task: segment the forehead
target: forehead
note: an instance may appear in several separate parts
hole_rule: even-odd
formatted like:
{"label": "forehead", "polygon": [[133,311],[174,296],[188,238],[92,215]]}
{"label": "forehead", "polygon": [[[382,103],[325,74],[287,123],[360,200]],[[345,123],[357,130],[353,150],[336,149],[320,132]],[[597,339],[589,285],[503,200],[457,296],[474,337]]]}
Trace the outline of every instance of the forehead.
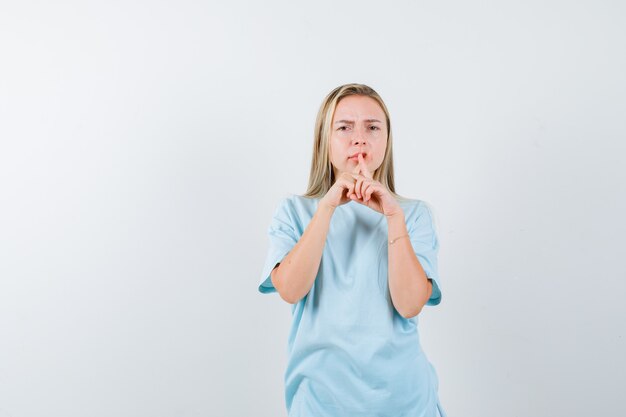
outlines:
{"label": "forehead", "polygon": [[333,121],[343,119],[350,120],[373,119],[384,121],[385,117],[385,114],[381,107],[375,99],[367,96],[353,95],[342,98],[336,106]]}

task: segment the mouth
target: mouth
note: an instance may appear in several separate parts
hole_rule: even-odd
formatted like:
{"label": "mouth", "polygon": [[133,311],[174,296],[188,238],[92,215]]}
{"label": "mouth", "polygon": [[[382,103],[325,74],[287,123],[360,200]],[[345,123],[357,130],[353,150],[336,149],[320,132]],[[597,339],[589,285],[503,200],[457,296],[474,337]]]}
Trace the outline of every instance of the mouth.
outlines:
{"label": "mouth", "polygon": [[362,152],[357,152],[349,157],[348,159],[351,159],[358,160],[358,157],[359,153],[363,156],[364,160],[366,156],[366,153]]}

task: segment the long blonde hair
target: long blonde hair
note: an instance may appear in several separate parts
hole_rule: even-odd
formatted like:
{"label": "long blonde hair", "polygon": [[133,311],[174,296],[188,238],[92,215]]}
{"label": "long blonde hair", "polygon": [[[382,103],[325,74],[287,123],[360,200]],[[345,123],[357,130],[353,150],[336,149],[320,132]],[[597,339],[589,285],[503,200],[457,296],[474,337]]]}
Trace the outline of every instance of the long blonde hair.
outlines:
{"label": "long blonde hair", "polygon": [[360,95],[370,97],[377,101],[385,114],[388,135],[385,155],[380,167],[374,171],[373,178],[385,186],[397,200],[408,200],[395,192],[392,146],[392,136],[389,113],[385,104],[377,92],[369,86],[362,84],[350,83],[335,88],[326,96],[321,105],[318,112],[315,125],[311,168],[307,192],[302,197],[321,198],[328,192],[335,180],[334,174],[329,155],[330,145],[331,125],[336,107],[340,100],[351,95]]}

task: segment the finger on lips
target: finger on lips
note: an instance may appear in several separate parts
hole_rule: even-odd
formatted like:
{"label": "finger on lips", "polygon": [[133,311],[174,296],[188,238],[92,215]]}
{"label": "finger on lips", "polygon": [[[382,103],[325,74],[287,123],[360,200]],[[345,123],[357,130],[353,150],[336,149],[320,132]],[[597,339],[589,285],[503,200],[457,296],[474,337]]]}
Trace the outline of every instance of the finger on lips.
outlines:
{"label": "finger on lips", "polygon": [[356,181],[349,187],[347,195],[350,198],[354,197],[362,200],[365,196],[365,191],[369,184],[365,181],[373,178],[366,165],[363,157],[360,152],[358,155],[358,162],[351,173],[352,178]]}
{"label": "finger on lips", "polygon": [[359,164],[358,162],[357,166],[360,166],[361,170],[364,173],[362,174],[368,178],[372,178],[371,174],[368,169],[363,157],[361,153],[358,154],[358,158]]}

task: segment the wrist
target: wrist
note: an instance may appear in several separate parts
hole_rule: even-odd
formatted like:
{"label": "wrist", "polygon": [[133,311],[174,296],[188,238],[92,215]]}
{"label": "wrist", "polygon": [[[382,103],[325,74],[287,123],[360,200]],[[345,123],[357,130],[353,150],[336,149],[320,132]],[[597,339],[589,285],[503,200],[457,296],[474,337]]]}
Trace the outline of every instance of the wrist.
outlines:
{"label": "wrist", "polygon": [[333,213],[336,207],[332,206],[332,205],[323,201],[320,201],[318,205],[317,211],[319,212],[320,211],[324,213]]}
{"label": "wrist", "polygon": [[399,220],[397,219],[401,219],[404,223],[404,213],[400,208],[399,210],[393,213],[389,214],[390,215],[385,214],[385,216],[388,222],[393,222]]}

